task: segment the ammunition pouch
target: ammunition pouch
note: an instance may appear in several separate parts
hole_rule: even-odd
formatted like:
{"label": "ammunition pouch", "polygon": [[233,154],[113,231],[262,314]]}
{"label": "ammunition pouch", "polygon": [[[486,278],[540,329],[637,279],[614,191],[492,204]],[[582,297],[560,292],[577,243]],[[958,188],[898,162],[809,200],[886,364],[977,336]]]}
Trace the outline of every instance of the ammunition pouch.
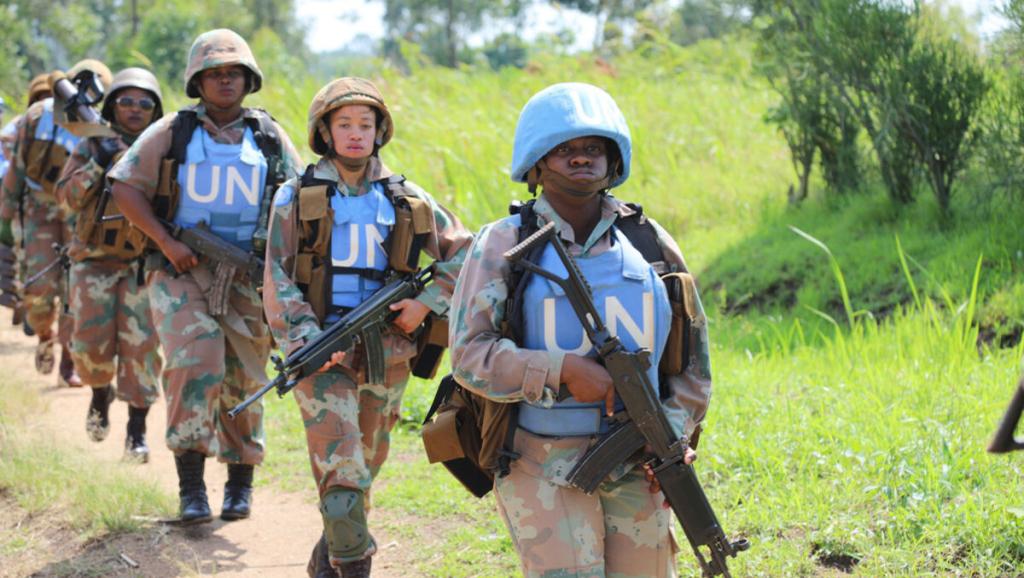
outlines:
{"label": "ammunition pouch", "polygon": [[[74,223],[76,239],[87,247],[101,250],[107,256],[123,260],[130,260],[140,256],[146,246],[146,236],[141,230],[135,227],[125,218],[114,219],[103,221],[104,217],[119,216],[118,206],[107,198],[102,216],[97,212],[104,195],[110,195],[109,191],[103,191],[105,179],[100,178],[87,194],[87,198]],[[116,155],[115,161],[120,155]]]}
{"label": "ammunition pouch", "polygon": [[26,177],[41,186],[45,201],[53,199],[54,189],[63,167],[69,156],[68,152],[61,146],[55,146],[54,140],[33,140],[29,145],[26,157]]}
{"label": "ammunition pouch", "polygon": [[697,292],[694,278],[687,272],[666,273],[661,278],[666,287],[672,313],[670,328],[666,346],[659,365],[659,371],[663,376],[679,375],[687,369],[691,358],[693,343],[692,330],[701,328],[702,322],[698,320]]}
{"label": "ammunition pouch", "polygon": [[395,225],[385,245],[388,255],[390,268],[401,273],[412,273],[419,269],[419,256],[433,227],[432,209],[427,201],[419,197],[408,194],[399,182],[394,184],[389,180],[388,187],[395,211]]}

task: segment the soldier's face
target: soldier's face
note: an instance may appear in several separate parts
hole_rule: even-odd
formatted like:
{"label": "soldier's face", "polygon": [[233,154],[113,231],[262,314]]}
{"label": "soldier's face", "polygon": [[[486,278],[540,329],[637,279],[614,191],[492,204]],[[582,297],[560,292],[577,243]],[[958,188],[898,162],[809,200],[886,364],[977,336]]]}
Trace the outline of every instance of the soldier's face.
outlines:
{"label": "soldier's face", "polygon": [[127,132],[134,134],[140,133],[152,122],[155,109],[155,101],[149,92],[137,88],[127,88],[116,92],[114,104],[114,112],[115,122]]}
{"label": "soldier's face", "polygon": [[376,134],[376,117],[375,110],[370,106],[359,104],[353,104],[338,108],[331,113],[329,125],[335,153],[344,158],[359,159],[368,157],[373,153]]}
{"label": "soldier's face", "polygon": [[608,171],[608,153],[609,141],[602,137],[581,137],[561,143],[551,150],[544,158],[547,169],[581,185],[595,182],[604,178]]}
{"label": "soldier's face", "polygon": [[205,70],[200,75],[200,93],[205,101],[217,107],[227,109],[239,104],[244,99],[246,92],[246,69],[239,65],[231,65]]}

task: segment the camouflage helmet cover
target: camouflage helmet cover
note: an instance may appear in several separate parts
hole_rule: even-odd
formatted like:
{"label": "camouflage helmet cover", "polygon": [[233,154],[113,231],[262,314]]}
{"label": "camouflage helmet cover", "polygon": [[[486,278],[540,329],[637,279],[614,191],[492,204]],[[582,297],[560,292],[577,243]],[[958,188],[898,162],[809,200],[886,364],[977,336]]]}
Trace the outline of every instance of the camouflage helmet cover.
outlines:
{"label": "camouflage helmet cover", "polygon": [[28,104],[30,105],[38,100],[45,98],[49,95],[52,89],[49,80],[50,73],[44,73],[36,76],[31,80],[28,89]]}
{"label": "camouflage helmet cover", "polygon": [[390,113],[378,88],[369,80],[356,77],[343,77],[332,81],[318,91],[311,103],[308,115],[308,135],[310,148],[318,155],[326,155],[329,150],[330,133],[327,127],[327,117],[333,111],[346,105],[359,104],[370,106],[380,112],[380,119],[375,144],[377,149],[387,144],[394,134],[394,127]]}
{"label": "camouflage helmet cover", "polygon": [[239,65],[248,69],[252,74],[250,94],[260,90],[263,76],[247,43],[239,34],[229,29],[216,29],[200,34],[192,44],[184,77],[186,94],[192,98],[200,98],[198,88],[193,84],[194,77],[202,71],[226,66]]}
{"label": "camouflage helmet cover", "polygon": [[153,119],[158,119],[163,116],[162,105],[162,95],[158,80],[151,72],[142,68],[132,67],[119,71],[114,77],[111,85],[106,95],[101,112],[101,116],[108,121],[113,122],[113,106],[117,91],[128,88],[137,88],[148,92],[156,99],[156,105],[153,112]]}
{"label": "camouflage helmet cover", "polygon": [[98,77],[105,91],[112,85],[112,74],[109,68],[103,63],[98,60],[92,59],[85,59],[78,62],[67,71],[66,76],[69,79],[73,79],[79,74],[84,71],[90,71]]}

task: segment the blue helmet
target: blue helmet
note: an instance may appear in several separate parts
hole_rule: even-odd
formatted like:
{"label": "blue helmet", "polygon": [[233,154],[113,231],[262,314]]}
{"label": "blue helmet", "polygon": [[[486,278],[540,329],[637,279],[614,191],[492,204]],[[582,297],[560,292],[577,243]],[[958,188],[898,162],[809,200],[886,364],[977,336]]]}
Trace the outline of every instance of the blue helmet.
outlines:
{"label": "blue helmet", "polygon": [[511,168],[511,178],[517,182],[526,182],[527,174],[534,165],[556,146],[571,139],[589,136],[600,136],[610,139],[617,145],[621,159],[621,172],[611,179],[609,188],[618,186],[630,176],[631,142],[630,132],[623,115],[614,100],[607,92],[593,85],[582,83],[560,83],[548,87],[534,95],[522,109],[516,127]]}

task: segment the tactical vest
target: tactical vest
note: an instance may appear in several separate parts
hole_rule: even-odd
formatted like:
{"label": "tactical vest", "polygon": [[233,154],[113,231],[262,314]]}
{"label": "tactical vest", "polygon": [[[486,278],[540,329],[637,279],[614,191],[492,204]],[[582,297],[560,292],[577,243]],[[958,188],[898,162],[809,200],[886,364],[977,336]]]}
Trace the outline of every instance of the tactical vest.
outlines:
{"label": "tactical vest", "polygon": [[46,199],[54,199],[54,189],[64,165],[80,139],[56,123],[53,111],[53,99],[44,100],[43,113],[38,120],[31,141],[28,146],[26,157],[26,175],[28,186],[37,192],[41,191]]}
{"label": "tactical vest", "polygon": [[405,177],[396,174],[371,184],[383,186],[384,196],[394,209],[394,224],[382,245],[387,258],[387,266],[380,269],[373,267],[335,266],[331,257],[334,225],[334,210],[331,206],[331,197],[337,194],[334,181],[318,179],[313,176],[314,165],[310,165],[301,178],[295,209],[299,227],[299,244],[295,262],[295,281],[322,324],[335,312],[331,306],[335,276],[357,276],[366,280],[381,282],[393,272],[410,273],[418,270],[420,254],[432,230],[432,210],[428,202],[418,196],[405,185]]}
{"label": "tactical vest", "polygon": [[[248,133],[251,132],[252,139],[266,161],[267,167],[262,189],[259,193],[259,201],[252,241],[252,252],[260,256],[265,251],[271,199],[274,191],[288,178],[283,169],[283,147],[271,115],[260,109],[248,109],[258,114],[243,118]],[[203,130],[195,110],[179,110],[171,125],[172,143],[167,155],[162,161],[153,207],[155,216],[170,221],[175,220],[181,201],[181,188],[179,170],[186,162],[189,147],[194,138],[197,129]],[[229,175],[222,175],[226,180]]]}
{"label": "tactical vest", "polygon": [[[520,423],[521,404],[496,402],[462,388],[450,374],[441,381],[423,423],[422,438],[430,463],[440,462],[474,495],[481,498],[492,490],[495,476],[504,477],[510,473],[511,462],[521,457],[514,451],[514,437]],[[660,276],[664,284],[671,312],[671,322],[658,369],[659,397],[665,399],[671,395],[666,377],[681,374],[688,366],[690,355],[690,331],[696,315],[696,289],[693,278],[686,271],[670,271],[657,239],[657,232],[637,204],[627,204],[635,211],[633,215],[619,218],[614,225]],[[524,296],[530,283],[530,271],[515,263],[506,281],[508,292],[505,318],[500,326],[501,335],[522,346],[525,336],[524,307],[527,302]],[[512,203],[509,213],[521,216],[516,243],[521,243],[539,229],[533,208],[535,200],[524,203]],[[548,243],[534,248],[524,260],[537,263]],[[700,427],[690,439],[690,446],[696,448]]]}
{"label": "tactical vest", "polygon": [[[593,301],[610,333],[618,338],[626,349],[632,351],[644,348],[651,352],[654,365],[647,370],[650,383],[659,383],[657,363],[665,348],[671,314],[665,287],[649,264],[619,229],[612,228],[613,242],[608,250],[598,255],[580,256],[575,259],[591,290]],[[524,292],[524,322],[523,347],[533,350],[560,351],[585,356],[593,349],[562,287],[544,278],[533,275]],[[519,404],[518,426],[536,435],[557,436],[588,436],[606,433],[610,425],[604,415],[604,402],[586,403],[570,398],[555,402],[551,407],[544,407],[524,401]],[[539,266],[561,277],[567,277],[566,269],[549,242],[539,257]],[[621,401],[616,401],[621,410]]]}
{"label": "tactical vest", "polygon": [[[124,218],[102,221],[103,217],[121,216],[117,204],[111,201],[109,190],[105,191],[106,183],[106,171],[103,177],[97,180],[85,194],[85,200],[75,220],[75,238],[87,247],[100,250],[107,256],[115,259],[130,260],[141,256],[145,247],[146,235]],[[100,138],[90,138],[88,143],[93,152],[99,143]],[[107,170],[116,163],[125,152],[121,151],[114,156]],[[104,196],[106,196],[102,214],[97,214]]]}
{"label": "tactical vest", "polygon": [[[665,284],[672,313],[668,340],[659,365],[659,372],[662,377],[681,374],[687,368],[691,355],[690,331],[696,314],[696,286],[693,277],[686,271],[674,271],[667,263],[657,237],[657,232],[652,223],[644,216],[642,206],[634,203],[626,203],[634,212],[631,216],[618,218],[614,225],[653,268]],[[518,344],[523,343],[524,329],[523,294],[532,275],[519,265],[513,265],[507,284],[509,288],[506,306],[506,318],[502,324],[502,334]],[[510,213],[520,215],[520,222],[516,243],[521,242],[538,230],[535,213],[533,209],[534,199],[524,203],[513,203],[510,207]],[[659,396],[664,399],[671,395],[666,379],[659,379]],[[538,258],[540,253],[536,252],[526,257],[531,260]]]}

